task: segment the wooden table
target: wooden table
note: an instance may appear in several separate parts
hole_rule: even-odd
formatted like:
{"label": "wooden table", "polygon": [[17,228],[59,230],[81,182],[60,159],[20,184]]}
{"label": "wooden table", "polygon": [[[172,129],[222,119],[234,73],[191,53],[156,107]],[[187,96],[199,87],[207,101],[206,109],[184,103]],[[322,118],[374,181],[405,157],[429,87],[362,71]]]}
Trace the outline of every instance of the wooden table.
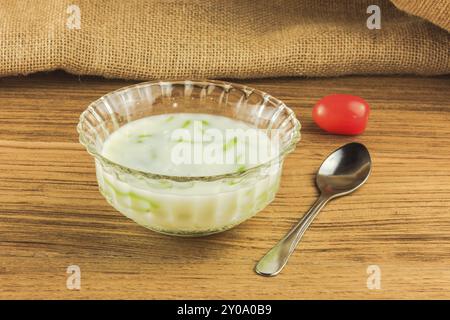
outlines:
{"label": "wooden table", "polygon": [[[0,298],[195,298],[275,299],[328,298],[450,298],[450,78],[380,77],[352,77],[325,79],[298,79],[239,81],[267,92],[283,100],[294,109],[303,125],[303,137],[295,152],[287,158],[280,191],[273,203],[255,217],[230,231],[202,238],[178,238],[161,235],[140,227],[110,207],[97,190],[93,160],[79,143],[75,127],[80,114],[90,102],[107,92],[132,83],[128,81],[69,76],[63,73],[52,73],[32,76],[0,79]],[[374,164],[373,173],[365,186],[352,195],[331,202],[312,225],[281,275],[273,278],[264,278],[253,273],[254,264],[306,211],[318,195],[313,182],[314,173],[325,157],[340,145],[355,140],[365,143],[371,152]],[[372,112],[367,132],[357,138],[323,134],[311,120],[311,107],[320,97],[335,92],[361,95],[371,104]],[[66,287],[67,267],[75,264],[81,269],[81,290],[70,290]],[[381,272],[381,289],[369,289],[367,285],[369,265],[377,265]]]}

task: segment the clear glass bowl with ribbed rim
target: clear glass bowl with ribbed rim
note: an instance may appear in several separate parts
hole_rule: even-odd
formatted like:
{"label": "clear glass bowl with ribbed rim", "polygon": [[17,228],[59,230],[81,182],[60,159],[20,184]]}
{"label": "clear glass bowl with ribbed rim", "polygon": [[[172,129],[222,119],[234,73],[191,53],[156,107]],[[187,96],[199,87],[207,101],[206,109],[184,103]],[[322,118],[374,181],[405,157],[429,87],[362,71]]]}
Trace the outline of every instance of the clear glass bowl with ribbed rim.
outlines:
{"label": "clear glass bowl with ribbed rim", "polygon": [[[100,192],[112,206],[127,217],[149,229],[166,234],[182,236],[200,236],[224,231],[244,221],[263,209],[273,200],[278,189],[285,156],[294,150],[300,138],[300,124],[293,111],[282,102],[266,93],[242,85],[219,81],[157,81],[141,83],[120,89],[107,94],[90,104],[81,115],[77,128],[80,141],[95,159],[96,175]],[[104,143],[111,134],[128,123],[146,117],[170,113],[198,113],[218,115],[242,121],[258,129],[263,129],[267,132],[277,131],[279,139],[279,153],[268,161],[242,171],[210,176],[174,176],[136,170],[116,163],[102,156],[102,148]]]}

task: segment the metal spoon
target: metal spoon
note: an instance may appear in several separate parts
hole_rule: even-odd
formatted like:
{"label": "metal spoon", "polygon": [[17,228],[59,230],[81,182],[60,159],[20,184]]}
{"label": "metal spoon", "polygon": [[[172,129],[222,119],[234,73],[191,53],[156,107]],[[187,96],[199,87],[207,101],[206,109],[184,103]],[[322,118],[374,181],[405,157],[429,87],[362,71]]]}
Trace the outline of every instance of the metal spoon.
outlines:
{"label": "metal spoon", "polygon": [[319,197],[312,207],[303,217],[297,225],[264,256],[256,265],[255,270],[258,274],[266,276],[276,276],[283,268],[307,229],[311,223],[328,201],[334,198],[348,194],[354,191],[362,185],[367,180],[371,170],[371,160],[370,155],[366,147],[359,143],[350,143],[341,147],[328,156],[328,157],[322,164],[316,176],[316,184],[321,193]]}

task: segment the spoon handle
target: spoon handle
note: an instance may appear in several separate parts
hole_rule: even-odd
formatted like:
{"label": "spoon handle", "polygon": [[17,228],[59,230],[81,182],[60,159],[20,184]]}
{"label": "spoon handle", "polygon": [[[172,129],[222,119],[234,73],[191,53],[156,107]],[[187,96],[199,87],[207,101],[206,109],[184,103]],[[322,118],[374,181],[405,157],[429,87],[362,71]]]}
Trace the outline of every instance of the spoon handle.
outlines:
{"label": "spoon handle", "polygon": [[311,223],[328,201],[329,197],[321,195],[316,201],[310,209],[297,224],[297,225],[290,230],[283,239],[282,239],[259,261],[255,268],[255,270],[258,274],[266,276],[275,276],[281,271],[286,264],[291,254],[292,254],[303,235]]}

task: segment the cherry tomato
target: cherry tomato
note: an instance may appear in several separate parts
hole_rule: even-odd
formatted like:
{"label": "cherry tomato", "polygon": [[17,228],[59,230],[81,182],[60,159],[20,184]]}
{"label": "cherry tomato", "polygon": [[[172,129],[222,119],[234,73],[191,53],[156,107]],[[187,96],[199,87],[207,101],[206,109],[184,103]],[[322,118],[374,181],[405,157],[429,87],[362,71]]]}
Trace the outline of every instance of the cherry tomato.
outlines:
{"label": "cherry tomato", "polygon": [[370,111],[370,107],[366,101],[360,97],[347,94],[334,94],[326,96],[317,102],[313,109],[312,114],[314,120],[319,127],[328,132],[336,134],[349,135],[354,135],[361,134],[365,129],[367,124]]}

